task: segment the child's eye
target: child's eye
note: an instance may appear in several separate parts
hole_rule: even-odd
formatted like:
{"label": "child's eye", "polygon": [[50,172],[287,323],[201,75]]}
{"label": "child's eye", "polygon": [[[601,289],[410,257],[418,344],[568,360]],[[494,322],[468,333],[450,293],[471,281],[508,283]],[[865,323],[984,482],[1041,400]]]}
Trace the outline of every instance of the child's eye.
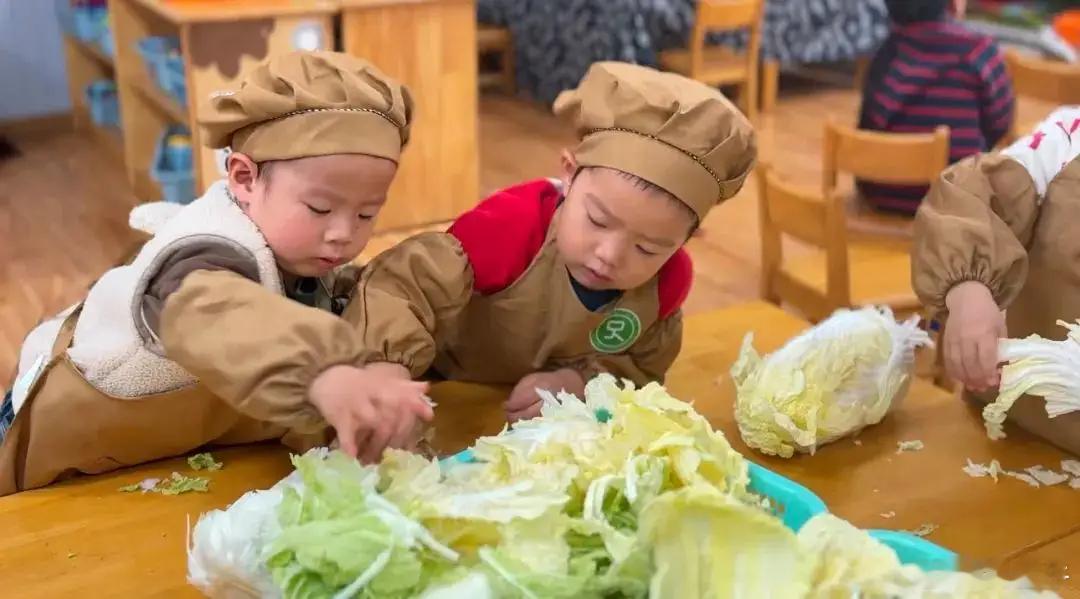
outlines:
{"label": "child's eye", "polygon": [[330,213],[330,209],[319,209],[309,204],[304,205],[313,213],[317,215],[326,215]]}
{"label": "child's eye", "polygon": [[587,217],[591,224],[597,227],[603,229],[607,226],[603,224],[595,219],[591,214],[587,214]]}
{"label": "child's eye", "polygon": [[648,256],[654,256],[658,255],[658,252],[651,251],[639,245],[635,247],[641,254]]}
{"label": "child's eye", "polygon": [[375,218],[375,215],[372,215],[358,214],[358,218],[363,221],[367,221],[371,220]]}

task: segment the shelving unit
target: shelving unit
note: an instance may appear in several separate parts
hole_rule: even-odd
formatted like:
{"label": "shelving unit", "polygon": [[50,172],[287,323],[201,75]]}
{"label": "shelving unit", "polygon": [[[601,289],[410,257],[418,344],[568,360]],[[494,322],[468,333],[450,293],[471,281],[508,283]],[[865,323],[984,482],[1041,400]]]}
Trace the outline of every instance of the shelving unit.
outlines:
{"label": "shelving unit", "polygon": [[[212,92],[235,87],[251,68],[270,57],[297,49],[326,50],[335,48],[333,20],[339,9],[338,0],[107,0],[115,57],[108,56],[98,45],[64,34],[64,49],[68,66],[68,81],[75,129],[92,136],[124,163],[135,195],[144,201],[160,200],[162,192],[150,176],[155,150],[164,129],[174,124],[185,125],[191,132],[196,194],[201,194],[210,183],[220,177],[217,154],[203,146],[196,123],[207,106],[206,102]],[[184,105],[153,81],[138,50],[138,41],[150,36],[166,36],[180,39],[188,102]],[[120,105],[121,129],[101,127],[91,121],[85,95],[86,86],[102,77],[116,80]]]}
{"label": "shelving unit", "polygon": [[91,120],[85,96],[85,89],[91,82],[101,79],[115,79],[115,68],[113,58],[107,55],[95,44],[87,42],[65,32],[64,37],[64,51],[69,74],[68,80],[74,127],[77,131],[87,132],[100,142],[102,146],[119,159],[123,159],[124,155],[122,134],[119,129],[99,126]]}
{"label": "shelving unit", "polygon": [[[130,181],[141,200],[158,199],[160,191],[148,175],[160,135],[169,125],[182,124],[191,131],[196,194],[201,194],[220,174],[214,151],[204,147],[196,124],[212,92],[234,87],[251,68],[269,57],[297,49],[332,49],[334,45],[332,16],[337,10],[337,0],[109,0],[109,6],[117,57],[116,62],[124,135],[125,160]],[[138,41],[149,36],[179,37],[184,68],[188,102],[183,105],[153,82],[137,49]]]}
{"label": "shelving unit", "polygon": [[[162,191],[149,175],[159,139],[168,126],[184,125],[190,130],[196,195],[222,176],[223,154],[204,147],[197,125],[214,91],[237,88],[240,80],[255,66],[269,58],[298,49],[325,50],[337,48],[365,58],[410,87],[418,107],[410,143],[390,192],[391,201],[379,219],[378,230],[407,228],[448,220],[474,205],[479,198],[478,117],[475,0],[107,0],[115,57],[111,58],[95,46],[70,37],[65,41],[76,126],[93,134],[122,159],[135,195],[146,202],[161,199]],[[137,47],[140,41],[152,35],[179,38],[188,104],[181,104],[151,77]],[[117,81],[122,133],[96,127],[89,120],[83,96],[87,83],[103,76]],[[335,19],[340,17],[341,44],[336,43]]]}

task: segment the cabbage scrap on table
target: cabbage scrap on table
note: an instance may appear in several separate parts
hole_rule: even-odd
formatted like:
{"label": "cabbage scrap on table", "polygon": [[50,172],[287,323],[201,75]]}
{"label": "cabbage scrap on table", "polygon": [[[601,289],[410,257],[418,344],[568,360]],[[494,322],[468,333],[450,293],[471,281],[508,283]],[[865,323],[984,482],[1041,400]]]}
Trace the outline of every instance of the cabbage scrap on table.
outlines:
{"label": "cabbage scrap on table", "polygon": [[1002,340],[999,345],[999,359],[1006,364],[1002,368],[999,394],[995,401],[984,408],[983,415],[988,436],[993,439],[1005,438],[1003,425],[1008,411],[1018,399],[1026,394],[1043,397],[1046,402],[1047,415],[1052,418],[1080,409],[1080,321],[1074,324],[1058,321],[1069,333],[1064,341],[1049,340],[1035,335],[1022,339],[1012,339]]}
{"label": "cabbage scrap on table", "polygon": [[340,453],[317,449],[294,458],[295,472],[270,489],[247,493],[227,509],[205,513],[190,533],[188,580],[211,597],[492,599],[545,598],[626,598],[683,599],[726,597],[1053,597],[1033,591],[1025,581],[1010,582],[960,573],[931,573],[900,564],[895,554],[866,533],[828,514],[818,515],[796,533],[787,528],[764,500],[749,489],[748,462],[688,404],[676,399],[655,383],[638,390],[603,374],[587,384],[584,401],[568,394],[544,395],[542,416],[476,442],[469,460],[432,461],[406,452],[388,450],[379,466],[363,466]]}
{"label": "cabbage scrap on table", "polygon": [[779,350],[763,358],[754,350],[752,332],[745,337],[739,357],[731,369],[736,389],[735,415],[741,437],[751,447],[765,454],[788,458],[799,452],[812,454],[822,445],[856,433],[865,427],[878,423],[906,394],[914,363],[914,349],[931,344],[928,334],[918,327],[918,316],[898,324],[888,308],[867,307],[859,310],[839,310],[827,319],[796,337]]}

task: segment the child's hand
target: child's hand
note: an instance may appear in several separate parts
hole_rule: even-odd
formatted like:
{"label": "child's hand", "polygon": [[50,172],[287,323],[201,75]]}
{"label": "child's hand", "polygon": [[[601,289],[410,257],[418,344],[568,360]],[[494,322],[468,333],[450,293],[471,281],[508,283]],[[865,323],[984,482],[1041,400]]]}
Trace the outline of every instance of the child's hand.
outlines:
{"label": "child's hand", "polygon": [[542,402],[536,390],[543,389],[556,393],[563,390],[581,397],[584,391],[584,380],[578,372],[568,369],[564,369],[551,372],[538,372],[523,377],[515,387],[506,403],[506,409],[508,421],[513,422],[538,416],[541,410]]}
{"label": "child's hand", "polygon": [[433,417],[433,410],[426,400],[427,383],[414,382],[386,368],[378,367],[370,369],[341,365],[327,369],[316,378],[309,391],[310,400],[336,432],[342,451],[367,463],[377,462],[387,447],[406,448],[417,429],[417,420],[430,421]]}
{"label": "child's hand", "polygon": [[945,298],[949,313],[943,339],[945,364],[949,376],[959,381],[969,390],[982,391],[998,386],[1000,377],[998,366],[998,341],[1006,336],[1006,324],[1001,310],[996,304],[989,289],[980,282],[965,282],[953,287]]}

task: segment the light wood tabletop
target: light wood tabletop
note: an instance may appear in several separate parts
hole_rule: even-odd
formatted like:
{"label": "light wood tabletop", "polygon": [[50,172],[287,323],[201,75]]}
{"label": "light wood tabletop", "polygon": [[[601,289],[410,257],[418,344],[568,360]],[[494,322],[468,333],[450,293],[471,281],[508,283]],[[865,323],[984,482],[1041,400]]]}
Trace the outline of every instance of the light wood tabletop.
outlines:
{"label": "light wood tabletop", "polygon": [[[746,331],[754,331],[759,351],[771,351],[809,325],[768,304],[754,303],[688,317],[683,351],[668,378],[670,392],[695,404],[747,457],[806,485],[824,499],[832,511],[864,528],[912,529],[926,523],[940,526],[930,539],[962,554],[965,566],[1004,566],[1011,577],[1062,562],[1069,548],[1080,548],[1080,537],[1066,537],[1080,522],[1080,492],[1064,486],[1034,489],[1014,479],[972,479],[961,471],[967,457],[982,463],[994,458],[1011,470],[1038,464],[1056,468],[1063,454],[1016,431],[1003,441],[987,440],[978,413],[945,392],[918,380],[896,413],[859,435],[859,445],[849,438],[824,447],[815,455],[786,460],[765,458],[746,447],[739,438],[732,414],[734,390],[727,373]],[[176,471],[192,474],[181,458],[96,477],[89,477],[0,499],[0,577],[5,591],[20,597],[57,597],[92,591],[94,596],[198,596],[186,583],[185,536],[188,524],[206,510],[226,506],[247,490],[267,487],[290,471],[286,451],[273,445],[214,451],[226,468],[206,475],[211,480],[210,493],[170,497],[121,493],[118,487]],[[435,386],[431,394],[438,403],[434,445],[443,453],[466,447],[477,435],[497,433],[503,426],[501,402],[507,390],[453,383]],[[1063,591],[1072,583],[1059,576],[1039,575],[1040,584]],[[925,449],[896,455],[899,440],[923,440]]]}

